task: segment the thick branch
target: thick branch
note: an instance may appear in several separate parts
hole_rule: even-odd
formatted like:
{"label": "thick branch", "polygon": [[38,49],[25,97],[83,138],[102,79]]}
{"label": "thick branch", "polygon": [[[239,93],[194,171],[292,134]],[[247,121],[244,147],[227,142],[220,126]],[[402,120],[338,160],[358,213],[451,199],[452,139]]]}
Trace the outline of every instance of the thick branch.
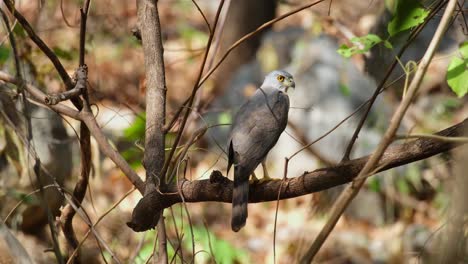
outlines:
{"label": "thick branch", "polygon": [[164,147],[164,134],[165,114],[166,92],[165,71],[164,67],[162,37],[158,11],[157,2],[148,0],[140,0],[138,3],[138,20],[141,33],[145,64],[146,75],[146,126],[145,141],[144,166],[146,170],[146,177],[147,191],[149,187],[148,184],[152,183],[150,189],[153,189],[156,185],[160,183],[161,173],[164,163],[165,158]]}
{"label": "thick branch", "polygon": [[[127,224],[135,231],[144,231],[153,227],[149,223],[153,215],[139,216],[138,219],[148,219],[148,222],[135,222],[135,214],[151,211],[155,215],[159,211],[174,204],[182,202],[181,193],[185,202],[192,202],[215,201],[228,203],[232,202],[232,181],[223,176],[219,171],[213,171],[209,180],[187,181],[188,180],[179,181],[178,186],[171,186],[167,194],[161,195],[158,191],[146,196],[135,209],[132,221]],[[343,162],[333,167],[325,168],[305,173],[301,176],[288,179],[281,190],[280,199],[288,199],[321,191],[350,182],[357,176],[370,157],[366,156],[361,158]],[[462,145],[462,143],[447,142],[431,138],[424,138],[388,148],[383,155],[378,165],[380,172],[430,157],[445,152]],[[277,201],[281,181],[270,181],[260,184],[251,184],[249,192],[249,202],[254,203],[270,201]],[[441,131],[435,135],[450,137],[468,136],[468,118],[465,121]],[[138,207],[146,207],[146,210]]]}
{"label": "thick branch", "polygon": [[[163,169],[165,161],[165,135],[164,130],[166,110],[166,90],[165,70],[163,54],[164,52],[162,41],[162,35],[157,3],[159,1],[143,0],[138,0],[138,19],[144,55],[146,78],[146,119],[145,142],[145,148],[143,164],[146,170],[146,177],[145,194],[152,192],[156,192],[156,189],[164,189],[164,174]],[[167,263],[167,252],[164,219],[162,216],[159,220],[158,234],[159,238],[159,263]],[[157,213],[162,215],[162,210]]]}

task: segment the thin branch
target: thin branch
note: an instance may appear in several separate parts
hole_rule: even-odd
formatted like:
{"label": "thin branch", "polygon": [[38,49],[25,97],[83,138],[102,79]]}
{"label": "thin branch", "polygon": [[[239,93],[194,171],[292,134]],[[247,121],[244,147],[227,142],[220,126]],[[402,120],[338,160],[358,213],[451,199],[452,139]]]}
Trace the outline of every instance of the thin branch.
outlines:
{"label": "thin branch", "polygon": [[[26,32],[30,38],[49,59],[53,64],[66,87],[66,90],[71,90],[74,86],[73,82],[58,58],[56,55],[45,43],[35,32],[31,25],[29,23],[15,8],[15,2],[12,0],[3,1],[10,12],[18,21]],[[75,106],[80,110],[82,106],[82,101],[78,98],[74,98],[72,101]]]}
{"label": "thin branch", "polygon": [[[82,111],[84,112],[79,112],[63,104],[59,103],[60,104],[47,106],[51,109],[61,114],[71,117],[71,118],[85,122],[87,126],[90,130],[91,134],[96,140],[101,151],[116,164],[135,187],[142,193],[144,192],[144,184],[138,175],[123,158],[115,148],[111,145],[99,126],[94,116],[91,112]],[[24,87],[29,94],[37,101],[45,106],[46,95],[38,88],[25,82]],[[12,76],[0,70],[0,80],[20,86],[20,82]]]}
{"label": "thin branch", "polygon": [[59,103],[60,102],[72,99],[73,98],[77,97],[82,94],[82,90],[75,87],[71,90],[65,91],[61,93],[47,95],[45,102],[46,104],[51,105],[55,105]]}
{"label": "thin branch", "polygon": [[[89,216],[82,208],[78,208],[67,191],[60,186],[56,180],[48,170],[38,162],[38,157],[36,152],[35,152],[34,148],[27,148],[27,154],[35,160],[37,161],[35,164],[35,172],[40,168],[40,173],[44,173],[49,179],[51,179],[55,187],[62,195],[67,201],[74,209],[82,219],[91,229],[98,242],[104,245],[104,246],[111,256],[117,263],[121,263],[119,260],[102,238],[96,230],[92,227]],[[28,140],[26,137],[17,131],[16,126],[11,126],[17,132],[22,143],[26,145]]]}
{"label": "thin branch", "polygon": [[[5,24],[10,42],[13,51],[16,74],[16,78],[21,85],[17,86],[19,93],[23,96],[21,97],[24,109],[24,115],[26,126],[25,126],[27,138],[25,141],[28,150],[35,148],[31,143],[33,139],[31,120],[29,105],[24,88],[24,80],[21,73],[21,65],[15,38],[7,16],[4,11],[0,9],[1,16]],[[63,263],[64,261],[58,240],[57,229],[54,223],[53,215],[47,202],[44,191],[44,186],[42,183],[40,176],[41,173],[40,168],[41,164],[39,158],[35,158],[34,171],[39,187],[41,198],[41,205],[46,213],[47,217],[47,221],[52,239],[54,253],[58,263]]]}
{"label": "thin branch", "polygon": [[134,187],[131,189],[126,193],[116,202],[105,212],[103,213],[86,233],[83,237],[79,243],[77,248],[73,251],[69,258],[69,259],[66,264],[69,264],[77,253],[79,249],[83,244],[91,233],[92,229],[97,227],[97,226],[104,218],[106,216],[114,209],[125,199],[137,188]]}
{"label": "thin branch", "polygon": [[245,41],[249,39],[257,34],[261,31],[264,30],[275,23],[301,11],[318,4],[327,0],[320,0],[315,2],[307,4],[295,9],[280,16],[263,24],[259,27],[238,40],[228,48],[221,58],[203,77],[198,84],[199,88],[213,73],[221,64],[233,50]]}
{"label": "thin branch", "polygon": [[[233,183],[219,171],[213,171],[209,179],[192,181],[180,180],[176,186],[170,185],[163,197],[158,192],[150,193],[140,206],[151,208],[151,214],[145,215],[149,220],[163,209],[183,201],[190,203],[212,201],[232,203],[232,191]],[[280,200],[293,198],[321,191],[350,182],[357,176],[369,159],[369,155],[361,158],[342,162],[335,166],[316,170],[312,172],[306,172],[300,176],[287,179],[287,188],[282,188],[280,195]],[[379,170],[382,171],[407,164],[446,152],[463,144],[430,139],[420,139],[388,148],[383,155],[378,165],[386,164]],[[249,196],[249,202],[254,203],[272,201],[277,201],[281,181],[269,181],[263,183],[250,185]],[[453,137],[468,135],[468,118],[463,121],[436,134],[440,136]],[[137,223],[133,222],[126,223],[135,231],[144,231],[152,228],[151,221]]]}
{"label": "thin branch", "polygon": [[[40,89],[28,83],[24,83],[13,76],[3,71],[0,71],[0,80],[9,83],[19,86],[22,86],[34,99],[36,101],[42,104],[46,105],[46,101],[47,95],[43,93]],[[79,112],[63,104],[58,103],[60,104],[48,106],[53,110],[59,113],[70,117],[78,120]]]}
{"label": "thin branch", "polygon": [[165,223],[165,219],[162,213],[158,223],[158,233],[159,241],[158,239],[159,244],[158,253],[159,258],[158,261],[159,263],[164,264],[168,263],[167,245],[167,241]]}
{"label": "thin branch", "polygon": [[180,115],[182,112],[186,107],[185,107],[188,103],[190,99],[190,97],[183,102],[181,107],[179,107],[177,111],[172,118],[171,121],[164,126],[164,132],[165,134],[169,133],[169,131],[173,128],[180,116]]}
{"label": "thin branch", "polygon": [[207,60],[211,45],[216,31],[217,25],[222,8],[224,4],[224,0],[221,0],[218,7],[215,17],[213,25],[213,29],[209,37],[207,45],[201,65],[199,71],[198,75],[196,80],[190,97],[188,101],[187,109],[185,113],[177,135],[170,152],[162,170],[161,175],[165,175],[166,174],[173,156],[182,136],[186,124],[189,116],[191,112],[191,108],[193,104],[196,94],[200,86],[200,80],[204,70]]}
{"label": "thin branch", "polygon": [[[84,198],[87,188],[89,180],[89,175],[91,166],[90,162],[91,158],[90,141],[90,133],[85,125],[81,124],[80,127],[80,142],[81,164],[81,172],[78,180],[76,184],[74,189],[72,198],[77,208],[81,207],[81,204]],[[73,218],[76,212],[73,206],[69,203],[62,211],[60,219],[64,235],[67,240],[67,242],[72,250],[77,249],[79,243],[76,237],[73,227]],[[74,258],[73,263],[80,263],[79,258],[79,253],[77,253]]]}
{"label": "thin branch", "polygon": [[98,144],[101,151],[116,164],[135,187],[143,194],[145,189],[144,184],[140,177],[130,166],[120,154],[109,142],[107,138],[97,123],[94,116],[90,113],[86,112],[81,112],[79,115],[79,119],[86,123],[86,125],[89,129],[92,135],[95,139]]}
{"label": "thin branch", "polygon": [[[144,188],[144,184],[138,175],[121,156],[118,151],[113,148],[97,123],[92,113],[82,112],[81,113],[65,105],[57,104],[58,105],[48,106],[55,111],[75,119],[84,121],[90,129],[91,133],[96,140],[102,152],[114,162],[122,171],[139,191],[143,194]],[[34,98],[36,100],[45,105],[46,96],[41,90],[34,86],[29,84],[25,84],[25,88]],[[18,81],[12,76],[4,72],[0,71],[0,79],[7,82],[18,85]]]}
{"label": "thin branch", "polygon": [[367,102],[364,102],[350,114],[345,118],[324,134],[315,140],[308,144],[304,146],[298,150],[288,157],[288,160],[290,160],[296,156],[298,154],[304,150],[308,148],[314,144],[327,136],[335,130],[345,122],[353,116],[358,112],[365,106],[369,103],[369,101],[365,101]]}
{"label": "thin branch", "polygon": [[357,194],[365,182],[365,178],[361,179],[361,177],[367,177],[379,164],[383,164],[382,157],[386,150],[393,140],[393,138],[408,108],[419,89],[420,85],[434,54],[447,27],[453,12],[456,6],[457,0],[450,0],[445,10],[444,14],[424,55],[405,96],[392,117],[389,126],[377,148],[365,164],[357,177],[359,179],[348,185],[338,198],[331,209],[330,215],[329,219],[301,260],[301,263],[311,263],[313,259],[335,226],[338,220],[351,201]]}
{"label": "thin branch", "polygon": [[[89,128],[86,125],[82,120],[80,123],[80,136],[79,141],[80,145],[81,165],[79,177],[74,189],[72,198],[77,208],[80,208],[88,188],[90,171],[91,171],[91,137]],[[84,9],[80,8],[81,19],[80,22],[80,34],[79,67],[75,73],[76,81],[75,86],[70,91],[77,90],[79,94],[83,95],[84,100],[83,107],[79,109],[84,113],[91,113],[89,105],[88,94],[87,90],[88,70],[85,64],[85,50],[86,28],[87,17],[90,0],[86,0],[84,4]],[[71,249],[75,251],[78,247],[79,243],[73,227],[73,219],[76,213],[76,208],[69,202],[62,211],[60,218],[64,235]],[[74,263],[81,263],[78,251],[71,260]],[[79,97],[71,97],[72,100],[76,101],[80,101]]]}
{"label": "thin branch", "polygon": [[207,18],[204,13],[201,9],[197,2],[194,0],[192,0],[192,2],[195,6],[196,8],[203,18],[205,22],[205,23],[207,26],[209,33],[210,34],[212,34],[212,30],[213,30]]}
{"label": "thin branch", "polygon": [[467,143],[468,143],[468,137],[446,137],[428,134],[413,134],[409,135],[397,135],[395,136],[395,140],[403,140],[412,139],[427,138],[439,140],[448,142]]}

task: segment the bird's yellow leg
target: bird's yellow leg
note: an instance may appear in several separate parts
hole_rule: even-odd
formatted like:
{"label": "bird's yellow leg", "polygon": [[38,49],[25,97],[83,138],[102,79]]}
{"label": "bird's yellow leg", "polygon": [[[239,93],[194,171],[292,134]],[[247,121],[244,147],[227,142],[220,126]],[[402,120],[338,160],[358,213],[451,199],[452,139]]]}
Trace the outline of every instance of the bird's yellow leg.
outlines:
{"label": "bird's yellow leg", "polygon": [[266,164],[266,159],[264,159],[261,164],[263,169],[263,177],[264,181],[270,180],[272,179],[269,175]]}
{"label": "bird's yellow leg", "polygon": [[267,159],[263,160],[261,164],[262,164],[263,174],[263,178],[257,181],[259,182],[256,183],[261,183],[270,181],[275,180],[280,180],[282,179],[275,178],[271,178],[269,175],[266,164],[266,160]]}
{"label": "bird's yellow leg", "polygon": [[260,181],[256,176],[254,171],[253,173],[252,171],[251,178],[251,183],[255,183]]}

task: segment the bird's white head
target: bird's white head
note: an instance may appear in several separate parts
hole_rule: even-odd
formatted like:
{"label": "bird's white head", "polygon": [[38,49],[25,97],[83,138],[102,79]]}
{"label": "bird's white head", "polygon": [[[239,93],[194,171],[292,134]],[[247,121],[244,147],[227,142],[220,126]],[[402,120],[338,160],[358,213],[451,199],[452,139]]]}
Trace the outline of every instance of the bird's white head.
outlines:
{"label": "bird's white head", "polygon": [[287,93],[288,89],[291,88],[295,88],[295,83],[292,75],[289,73],[283,70],[276,70],[271,72],[266,76],[264,81],[261,87],[272,87],[280,90]]}

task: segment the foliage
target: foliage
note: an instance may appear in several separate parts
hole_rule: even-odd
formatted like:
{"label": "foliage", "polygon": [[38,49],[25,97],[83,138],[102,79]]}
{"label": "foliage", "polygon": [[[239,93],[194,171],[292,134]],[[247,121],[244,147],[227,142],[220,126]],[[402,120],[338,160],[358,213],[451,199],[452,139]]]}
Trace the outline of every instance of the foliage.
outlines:
{"label": "foliage", "polygon": [[458,97],[462,97],[468,93],[468,41],[465,41],[460,47],[458,51],[461,56],[459,57],[455,56],[449,64],[447,71],[447,82],[450,87],[452,91],[456,93]]}
{"label": "foliage", "polygon": [[391,37],[395,36],[399,33],[407,30],[422,24],[430,12],[424,8],[419,1],[415,0],[398,0],[396,11],[392,19],[388,25],[387,30]]}
{"label": "foliage", "polygon": [[55,47],[52,49],[56,55],[60,58],[64,59],[65,60],[71,61],[78,57],[77,56],[77,51],[67,50],[60,47]]}
{"label": "foliage", "polygon": [[1,45],[0,48],[0,65],[4,64],[9,57],[10,53],[10,49],[5,46],[6,45]]}
{"label": "foliage", "polygon": [[143,116],[135,119],[131,126],[130,126],[124,130],[124,136],[127,140],[132,141],[140,140],[140,139],[144,138],[145,134],[145,127],[146,117],[143,113]]}
{"label": "foliage", "polygon": [[362,54],[369,51],[371,48],[380,43],[384,43],[382,44],[387,48],[392,49],[392,46],[390,42],[386,40],[383,40],[378,36],[374,34],[370,34],[360,37],[355,37],[350,40],[353,44],[352,46],[349,46],[343,43],[337,51],[338,53],[347,58],[348,58],[356,54]]}
{"label": "foliage", "polygon": [[[139,117],[135,119],[131,126],[130,126],[124,130],[124,139],[135,144],[145,138],[145,126],[146,118],[144,115],[143,117]],[[126,150],[122,152],[123,158],[134,168],[141,166],[141,161],[143,157],[143,151],[135,147]]]}
{"label": "foliage", "polygon": [[[168,216],[168,223],[176,223],[179,235],[181,238],[182,251],[185,259],[187,252],[192,252],[193,246],[195,247],[195,256],[191,256],[194,263],[210,263],[210,262],[227,264],[234,263],[249,263],[248,255],[246,251],[235,247],[227,241],[217,236],[206,227],[198,225],[193,225],[191,228],[188,222],[183,220],[176,214],[172,222],[172,217]],[[156,231],[152,230],[147,232],[147,235],[143,246],[136,259],[136,263],[144,263],[154,253],[154,239],[156,235]],[[168,244],[168,256],[169,260],[176,259],[175,263],[179,263],[179,256],[174,256],[176,252],[174,248],[178,248],[177,253],[179,255],[180,251],[177,241]],[[171,230],[167,227],[166,227],[169,232]],[[191,259],[187,257],[186,261]],[[194,237],[192,240],[192,232]],[[193,241],[195,245],[192,244]]]}
{"label": "foliage", "polygon": [[344,83],[340,83],[339,88],[341,94],[347,97],[351,95],[351,92],[349,86]]}
{"label": "foliage", "polygon": [[[401,0],[398,1],[396,10],[394,16],[387,26],[387,30],[391,38],[399,33],[417,26],[423,23],[427,17],[429,13],[417,0]],[[355,37],[350,40],[353,45],[351,46],[344,44],[338,49],[338,53],[347,58],[348,58],[356,54],[362,54],[369,51],[374,46],[381,43],[388,49],[393,49],[393,46],[388,39],[384,40],[380,37],[374,34],[370,34],[360,37]]]}

